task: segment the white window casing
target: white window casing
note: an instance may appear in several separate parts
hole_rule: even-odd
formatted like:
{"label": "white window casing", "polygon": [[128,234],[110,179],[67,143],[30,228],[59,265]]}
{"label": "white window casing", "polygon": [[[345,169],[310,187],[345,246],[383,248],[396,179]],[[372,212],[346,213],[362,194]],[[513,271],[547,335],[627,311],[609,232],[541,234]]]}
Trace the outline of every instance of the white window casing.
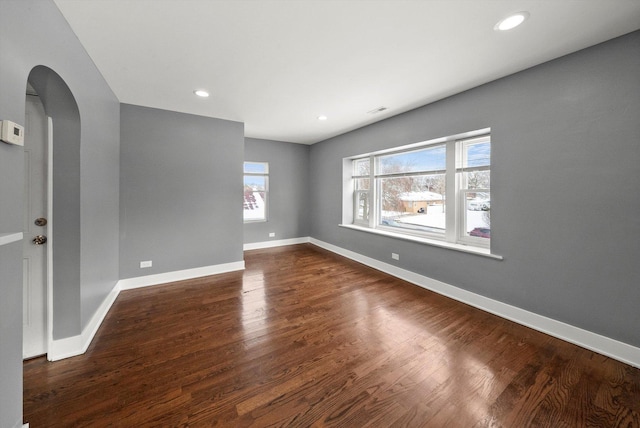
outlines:
{"label": "white window casing", "polygon": [[465,133],[344,159],[343,226],[390,236],[405,237],[410,240],[450,247],[469,248],[470,252],[490,255],[490,169],[490,128]]}
{"label": "white window casing", "polygon": [[243,191],[244,195],[243,212],[244,223],[259,222],[264,222],[268,221],[269,181],[269,166],[268,162],[260,162],[246,161],[243,166],[244,176],[244,182]]}

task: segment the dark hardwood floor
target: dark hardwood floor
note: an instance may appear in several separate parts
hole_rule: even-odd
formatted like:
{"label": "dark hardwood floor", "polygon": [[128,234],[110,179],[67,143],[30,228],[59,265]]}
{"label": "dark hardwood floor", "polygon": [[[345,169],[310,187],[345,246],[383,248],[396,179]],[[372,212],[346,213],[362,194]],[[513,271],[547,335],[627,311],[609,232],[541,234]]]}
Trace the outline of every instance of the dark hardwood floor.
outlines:
{"label": "dark hardwood floor", "polygon": [[85,355],[51,363],[42,358],[24,362],[24,415],[31,428],[50,427],[234,426],[449,427],[640,427],[640,370],[438,295],[305,243],[301,245],[245,252],[246,271],[121,292]]}

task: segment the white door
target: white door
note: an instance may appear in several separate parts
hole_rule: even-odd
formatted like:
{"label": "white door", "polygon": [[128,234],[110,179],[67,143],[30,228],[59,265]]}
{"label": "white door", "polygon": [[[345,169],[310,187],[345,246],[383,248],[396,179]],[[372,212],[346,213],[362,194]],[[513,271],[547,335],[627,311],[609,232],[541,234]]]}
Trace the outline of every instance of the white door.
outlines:
{"label": "white door", "polygon": [[26,115],[24,152],[25,156],[24,220],[23,279],[23,359],[46,354],[47,350],[46,306],[47,250],[48,245],[45,241],[48,232],[47,207],[47,167],[48,123],[42,103],[37,96],[30,95],[26,96]]}

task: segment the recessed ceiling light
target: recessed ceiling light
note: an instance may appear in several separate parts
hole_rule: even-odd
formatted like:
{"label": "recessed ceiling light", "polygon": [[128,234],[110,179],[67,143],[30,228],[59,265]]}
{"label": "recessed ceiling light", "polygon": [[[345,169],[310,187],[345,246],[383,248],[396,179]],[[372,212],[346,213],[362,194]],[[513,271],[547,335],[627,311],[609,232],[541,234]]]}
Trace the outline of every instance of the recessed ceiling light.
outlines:
{"label": "recessed ceiling light", "polygon": [[205,97],[203,98],[209,97],[209,93],[207,91],[203,90],[196,90],[195,89],[194,94],[200,97]]}
{"label": "recessed ceiling light", "polygon": [[513,29],[521,24],[529,17],[529,13],[525,11],[519,12],[511,15],[505,18],[500,21],[494,26],[494,30],[499,31],[505,31]]}
{"label": "recessed ceiling light", "polygon": [[328,117],[324,115],[319,115],[317,119],[321,121],[325,121],[329,118]]}

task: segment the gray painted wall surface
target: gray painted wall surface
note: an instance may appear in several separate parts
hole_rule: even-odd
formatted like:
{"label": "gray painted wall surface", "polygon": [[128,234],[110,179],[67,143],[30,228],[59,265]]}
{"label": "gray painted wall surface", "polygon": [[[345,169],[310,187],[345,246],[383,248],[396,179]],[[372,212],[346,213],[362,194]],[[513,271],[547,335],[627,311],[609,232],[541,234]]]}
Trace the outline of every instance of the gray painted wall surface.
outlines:
{"label": "gray painted wall surface", "polygon": [[21,311],[22,307],[22,287],[15,286],[15,279],[22,276],[22,242],[15,242],[7,245],[0,246],[0,289],[2,293],[0,300],[0,427],[18,427],[22,425],[22,317]]}
{"label": "gray painted wall surface", "polygon": [[[311,236],[321,240],[500,301],[640,347],[640,262],[640,193],[637,188],[640,159],[640,32],[636,32],[496,81],[432,104],[311,146]],[[505,257],[500,261],[337,227],[341,220],[341,165],[344,157],[486,127],[492,127],[492,252]],[[391,251],[400,254],[400,261],[391,260]]]}
{"label": "gray painted wall surface", "polygon": [[[54,338],[77,336],[118,280],[118,256],[119,112],[119,103],[53,2],[49,0],[1,0],[0,5],[0,51],[3,59],[0,63],[0,119],[8,119],[24,125],[26,83],[31,70],[38,65],[47,66],[59,74],[69,87],[77,103],[81,118],[80,189],[79,205],[80,221],[78,236],[81,256],[80,261],[74,268],[81,281],[79,286],[72,284],[73,298],[63,303],[64,307],[54,313]],[[0,397],[17,397],[17,404],[22,400],[22,337],[13,330],[22,323],[22,270],[3,268],[9,259],[11,265],[22,258],[22,245],[12,245],[2,251],[2,322],[0,329],[2,344],[0,367]],[[1,143],[0,151],[0,233],[20,232],[22,228],[23,156],[22,149]],[[14,402],[7,402],[11,408],[2,408],[0,415],[0,426],[22,426],[22,406],[13,407]],[[54,296],[59,289],[65,284],[54,284]]]}
{"label": "gray painted wall surface", "polygon": [[[268,221],[245,223],[244,228],[244,243],[251,243],[295,238],[309,236],[309,158],[310,146],[269,140],[245,138],[245,161],[269,162],[269,202]],[[269,232],[275,232],[275,237],[269,238]]]}
{"label": "gray painted wall surface", "polygon": [[[242,123],[130,105],[121,104],[121,165],[120,278],[128,278],[233,262],[243,261],[242,246],[243,229],[242,212],[242,167],[244,152],[244,127]],[[149,260],[153,261],[153,267],[140,269],[139,262]]]}

